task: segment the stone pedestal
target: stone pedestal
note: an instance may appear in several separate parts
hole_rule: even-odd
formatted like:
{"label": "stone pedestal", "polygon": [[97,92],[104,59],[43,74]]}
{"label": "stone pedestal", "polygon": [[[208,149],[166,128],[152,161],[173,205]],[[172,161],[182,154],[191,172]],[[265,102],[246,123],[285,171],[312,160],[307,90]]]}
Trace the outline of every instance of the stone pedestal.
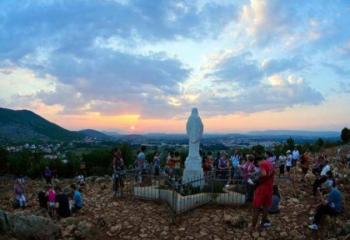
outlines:
{"label": "stone pedestal", "polygon": [[204,173],[202,167],[202,159],[199,155],[197,156],[188,156],[185,163],[185,167],[182,180],[182,183],[191,183],[192,186],[197,187],[203,187],[204,185]]}

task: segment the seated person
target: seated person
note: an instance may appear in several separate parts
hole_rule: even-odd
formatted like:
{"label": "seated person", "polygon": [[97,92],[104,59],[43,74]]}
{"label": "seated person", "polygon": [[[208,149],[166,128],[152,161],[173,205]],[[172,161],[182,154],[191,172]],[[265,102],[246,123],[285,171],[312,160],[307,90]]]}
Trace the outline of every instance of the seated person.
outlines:
{"label": "seated person", "polygon": [[69,205],[69,201],[67,196],[58,185],[55,188],[56,194],[57,194],[55,199],[56,203],[56,212],[59,217],[64,218],[69,217],[71,214]]}
{"label": "seated person", "polygon": [[325,214],[326,215],[335,216],[343,211],[342,199],[342,195],[340,191],[334,186],[333,186],[326,183],[322,185],[323,190],[329,192],[327,199],[324,199],[324,198],[319,188],[318,191],[318,195],[320,199],[321,204],[317,207],[315,215],[313,218],[313,224],[309,225],[309,228],[313,230],[317,230],[319,229],[319,225],[321,221]]}
{"label": "seated person", "polygon": [[313,195],[316,196],[317,190],[323,183],[327,181],[328,177],[328,172],[332,171],[328,161],[326,160],[324,165],[323,166],[320,174],[315,180],[313,184]]}
{"label": "seated person", "polygon": [[74,184],[72,184],[71,187],[73,191],[73,197],[72,212],[74,212],[81,209],[83,206],[83,201],[81,196],[81,192],[80,194],[78,187]]}
{"label": "seated person", "polygon": [[17,179],[15,184],[14,189],[16,204],[15,208],[16,207],[24,208],[26,205],[26,199],[24,195],[24,188],[22,183],[20,179]]}
{"label": "seated person", "polygon": [[270,214],[272,214],[279,213],[280,211],[279,207],[281,198],[278,187],[279,186],[275,185],[274,184],[273,189],[272,204],[269,210],[268,210]]}

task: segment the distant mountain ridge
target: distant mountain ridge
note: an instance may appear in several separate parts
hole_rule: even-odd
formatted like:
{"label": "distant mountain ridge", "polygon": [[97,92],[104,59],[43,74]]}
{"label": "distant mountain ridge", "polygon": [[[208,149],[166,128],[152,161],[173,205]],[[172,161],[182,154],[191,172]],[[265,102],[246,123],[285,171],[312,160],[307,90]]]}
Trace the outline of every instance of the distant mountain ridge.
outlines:
{"label": "distant mountain ridge", "polygon": [[59,126],[28,110],[13,110],[4,108],[0,108],[0,141],[7,142],[36,142],[59,141],[66,141],[82,139],[85,137],[81,134],[76,132],[70,131]]}
{"label": "distant mountain ridge", "polygon": [[266,130],[262,131],[253,131],[246,133],[246,135],[255,136],[292,136],[290,137],[296,136],[301,137],[320,138],[336,138],[340,136],[340,132],[334,131],[317,131],[297,130]]}
{"label": "distant mountain ridge", "polygon": [[79,133],[87,137],[88,137],[100,140],[112,140],[116,138],[110,135],[106,134],[105,134],[102,132],[92,129],[84,129],[77,132]]}

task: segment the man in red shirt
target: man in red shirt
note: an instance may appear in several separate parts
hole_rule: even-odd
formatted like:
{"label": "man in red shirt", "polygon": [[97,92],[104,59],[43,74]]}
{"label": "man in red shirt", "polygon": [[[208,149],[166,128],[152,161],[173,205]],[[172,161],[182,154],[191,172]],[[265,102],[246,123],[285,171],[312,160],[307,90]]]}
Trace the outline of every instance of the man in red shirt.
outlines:
{"label": "man in red shirt", "polygon": [[252,227],[255,228],[258,220],[260,210],[262,209],[263,211],[262,219],[261,223],[261,227],[269,227],[271,224],[267,218],[268,210],[272,203],[273,188],[274,178],[274,168],[272,162],[265,160],[259,161],[260,175],[258,184],[255,191],[254,196],[253,204],[254,210],[252,223]]}

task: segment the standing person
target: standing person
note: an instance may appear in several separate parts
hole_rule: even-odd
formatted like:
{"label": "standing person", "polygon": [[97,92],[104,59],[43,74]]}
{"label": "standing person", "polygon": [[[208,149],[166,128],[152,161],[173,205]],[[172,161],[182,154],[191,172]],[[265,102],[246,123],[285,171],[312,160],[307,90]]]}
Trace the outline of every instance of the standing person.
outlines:
{"label": "standing person", "polygon": [[289,178],[290,176],[290,171],[292,167],[293,163],[293,158],[290,150],[287,151],[286,167],[287,172],[288,176]]}
{"label": "standing person", "polygon": [[301,160],[301,165],[302,173],[302,177],[301,181],[303,182],[305,181],[305,177],[308,172],[309,168],[309,155],[306,151],[303,155],[302,153]]}
{"label": "standing person", "polygon": [[47,209],[48,205],[48,197],[46,195],[46,190],[44,187],[43,189],[39,191],[38,196],[38,200],[40,208],[43,208]]}
{"label": "standing person", "polygon": [[160,174],[160,159],[159,152],[156,152],[153,159],[154,177],[155,176],[159,176]]}
{"label": "standing person", "polygon": [[48,185],[47,191],[46,194],[48,200],[47,204],[48,204],[47,208],[48,207],[49,214],[51,217],[55,217],[55,207],[56,197],[56,193],[53,187],[51,186],[53,185]]}
{"label": "standing person", "polygon": [[68,197],[62,190],[59,186],[56,186],[55,189],[56,193],[57,193],[55,201],[56,201],[56,211],[57,215],[61,218],[65,218],[70,216],[71,214],[69,202]]}
{"label": "standing person", "polygon": [[174,152],[170,151],[168,154],[167,159],[167,173],[170,178],[173,178],[174,174],[175,163],[174,158]]}
{"label": "standing person", "polygon": [[203,169],[206,180],[208,180],[209,175],[210,173],[213,169],[213,159],[211,153],[212,152],[208,152],[208,156],[207,154],[204,160]]}
{"label": "standing person", "polygon": [[71,207],[73,213],[79,210],[83,207],[83,200],[80,192],[78,187],[74,184],[73,185],[72,183],[71,188],[73,192],[73,203]]}
{"label": "standing person", "polygon": [[254,190],[254,186],[248,183],[248,179],[250,179],[255,171],[255,167],[254,162],[255,158],[254,155],[250,154],[246,156],[247,160],[245,163],[240,166],[240,167],[242,174],[243,180],[246,186],[246,202],[251,202],[253,199]]}
{"label": "standing person", "polygon": [[14,190],[16,205],[16,207],[24,208],[26,205],[26,198],[24,194],[24,187],[21,180],[19,179],[17,179],[14,186]]}
{"label": "standing person", "polygon": [[284,176],[285,168],[287,157],[285,155],[281,154],[278,159],[279,171],[279,177],[281,177],[281,175]]}
{"label": "standing person", "polygon": [[124,184],[123,179],[124,163],[124,159],[123,161],[121,150],[117,148],[116,147],[113,151],[113,164],[112,162],[113,170],[113,194],[116,196],[121,196],[123,191]]}
{"label": "standing person", "polygon": [[297,160],[298,161],[300,157],[300,153],[298,149],[295,147],[292,153],[292,165],[294,168],[297,164]]}
{"label": "standing person", "polygon": [[259,212],[262,208],[263,212],[261,223],[260,227],[267,227],[271,226],[271,222],[267,219],[268,210],[272,204],[273,187],[274,179],[274,168],[271,162],[266,160],[259,161],[260,173],[259,182],[256,188],[254,195],[253,203],[254,211],[252,221],[252,227],[255,228],[259,217]]}
{"label": "standing person", "polygon": [[234,154],[232,155],[230,161],[231,159],[231,179],[233,179],[239,175],[239,171],[240,157],[238,150],[235,150]]}
{"label": "standing person", "polygon": [[174,174],[177,179],[180,178],[181,174],[181,157],[179,153],[180,152],[175,151],[174,156]]}
{"label": "standing person", "polygon": [[320,205],[317,207],[316,212],[313,218],[313,223],[308,227],[313,230],[318,230],[321,221],[325,214],[326,215],[335,216],[343,211],[343,206],[342,195],[340,191],[335,186],[331,186],[327,184],[326,183],[322,190],[327,190],[329,193],[327,199],[325,199],[319,189],[317,189],[317,191],[320,201]]}
{"label": "standing person", "polygon": [[228,177],[229,170],[229,166],[230,167],[227,153],[224,151],[222,151],[218,162],[218,171],[221,179],[224,180]]}
{"label": "standing person", "polygon": [[46,166],[44,172],[44,177],[46,181],[47,184],[52,184],[52,180],[53,174],[51,170],[48,166]]}

